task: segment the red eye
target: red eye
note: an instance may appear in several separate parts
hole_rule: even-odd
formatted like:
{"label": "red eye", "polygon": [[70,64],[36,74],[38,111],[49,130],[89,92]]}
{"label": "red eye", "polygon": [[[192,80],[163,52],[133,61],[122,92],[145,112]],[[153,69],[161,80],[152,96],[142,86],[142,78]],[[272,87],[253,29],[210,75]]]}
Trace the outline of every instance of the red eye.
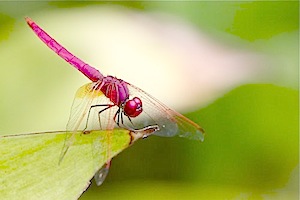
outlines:
{"label": "red eye", "polygon": [[130,117],[135,117],[139,115],[142,111],[143,110],[142,107],[142,102],[138,97],[134,97],[133,99],[126,101],[125,105],[124,106],[124,111],[125,115],[129,116]]}

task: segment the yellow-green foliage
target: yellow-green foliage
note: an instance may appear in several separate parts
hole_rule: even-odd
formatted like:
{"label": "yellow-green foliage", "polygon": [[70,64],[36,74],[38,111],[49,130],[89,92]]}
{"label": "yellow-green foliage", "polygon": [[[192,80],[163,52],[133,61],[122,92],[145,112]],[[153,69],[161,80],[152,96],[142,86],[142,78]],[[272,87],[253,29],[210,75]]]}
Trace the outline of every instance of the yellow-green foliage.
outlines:
{"label": "yellow-green foliage", "polygon": [[82,132],[75,133],[73,144],[60,164],[59,160],[66,136],[66,132],[54,132],[8,136],[0,137],[0,151],[1,155],[0,160],[0,189],[1,199],[69,199],[77,199],[90,183],[90,180],[98,169],[110,158],[114,156],[130,145],[131,137],[129,131],[123,130],[114,130],[113,132],[101,131],[91,131],[90,134],[82,134]]}

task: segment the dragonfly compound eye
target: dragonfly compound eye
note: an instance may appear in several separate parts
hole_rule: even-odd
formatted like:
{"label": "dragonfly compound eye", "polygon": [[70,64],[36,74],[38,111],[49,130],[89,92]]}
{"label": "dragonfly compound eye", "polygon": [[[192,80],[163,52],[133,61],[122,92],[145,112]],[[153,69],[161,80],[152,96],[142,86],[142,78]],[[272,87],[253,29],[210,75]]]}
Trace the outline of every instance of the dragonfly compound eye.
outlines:
{"label": "dragonfly compound eye", "polygon": [[137,116],[143,111],[142,106],[142,101],[137,97],[132,98],[134,99],[128,100],[127,100],[124,106],[124,111],[125,115],[129,116],[130,117],[135,117]]}

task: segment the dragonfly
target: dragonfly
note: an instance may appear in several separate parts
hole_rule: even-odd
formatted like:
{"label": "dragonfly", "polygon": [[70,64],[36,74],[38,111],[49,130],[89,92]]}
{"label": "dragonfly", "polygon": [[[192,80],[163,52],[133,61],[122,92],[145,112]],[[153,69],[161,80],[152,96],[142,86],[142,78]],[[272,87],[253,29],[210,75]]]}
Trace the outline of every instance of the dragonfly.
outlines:
{"label": "dragonfly", "polygon": [[[177,136],[200,141],[204,141],[204,130],[199,125],[177,112],[171,109],[155,98],[141,89],[123,80],[113,76],[105,76],[98,70],[74,55],[60,44],[29,17],[24,17],[28,25],[43,43],[47,45],[49,48],[88,78],[91,82],[81,87],[75,95],[67,127],[67,131],[90,130],[104,129],[105,130],[112,130],[117,127],[132,130],[139,130],[148,127],[159,126],[154,135],[169,137]],[[100,185],[107,175],[110,165],[109,160],[95,176],[98,177]],[[63,151],[61,158],[62,159],[72,144],[72,139],[68,138]]]}

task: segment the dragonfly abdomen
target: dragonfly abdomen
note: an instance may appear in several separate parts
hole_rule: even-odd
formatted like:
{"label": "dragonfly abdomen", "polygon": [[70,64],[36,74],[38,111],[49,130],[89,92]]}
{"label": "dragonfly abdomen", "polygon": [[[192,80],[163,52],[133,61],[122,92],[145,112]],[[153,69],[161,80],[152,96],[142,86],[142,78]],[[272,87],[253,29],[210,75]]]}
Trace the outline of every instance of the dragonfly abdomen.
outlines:
{"label": "dragonfly abdomen", "polygon": [[96,69],[84,62],[80,59],[75,56],[71,53],[65,48],[57,42],[41,28],[34,22],[30,19],[31,18],[26,17],[26,20],[28,24],[38,37],[53,51],[81,72],[92,81],[95,82],[105,77]]}

